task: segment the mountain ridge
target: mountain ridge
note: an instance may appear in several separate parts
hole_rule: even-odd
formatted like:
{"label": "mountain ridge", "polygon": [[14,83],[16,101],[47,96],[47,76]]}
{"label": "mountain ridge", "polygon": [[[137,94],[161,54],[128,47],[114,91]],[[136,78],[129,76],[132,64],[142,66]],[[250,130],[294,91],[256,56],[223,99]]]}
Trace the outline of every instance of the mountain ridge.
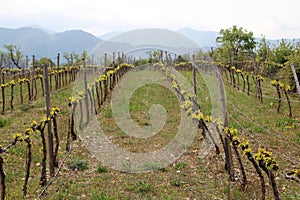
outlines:
{"label": "mountain ridge", "polygon": [[55,57],[58,53],[69,52],[73,52],[81,54],[83,50],[90,51],[98,44],[102,41],[102,40],[91,34],[81,30],[67,30],[67,31],[49,34],[42,30],[37,28],[27,27],[23,27],[15,29],[5,28],[0,27],[0,50],[4,51],[3,50],[4,45],[13,44],[19,46],[21,50],[24,55],[33,55],[33,54],[37,57],[44,57],[51,58]]}
{"label": "mountain ridge", "polygon": [[[100,36],[96,36],[83,30],[78,29],[68,30],[61,32],[56,32],[37,25],[31,25],[31,26],[16,28],[10,28],[0,27],[0,51],[4,51],[4,45],[13,44],[19,46],[24,55],[31,55],[35,54],[38,59],[40,57],[55,58],[58,53],[73,52],[81,54],[84,49],[88,52],[92,51],[95,47],[103,41],[112,38],[117,38],[121,34],[126,32],[119,31],[115,31],[104,34]],[[198,44],[202,48],[209,51],[211,47],[217,47],[216,38],[219,33],[215,31],[206,31],[193,29],[189,27],[184,27],[174,32],[176,32],[183,35]],[[271,44],[278,44],[282,39],[266,39]],[[289,42],[300,42],[300,37],[295,39],[284,39]],[[257,42],[262,38],[256,38]]]}

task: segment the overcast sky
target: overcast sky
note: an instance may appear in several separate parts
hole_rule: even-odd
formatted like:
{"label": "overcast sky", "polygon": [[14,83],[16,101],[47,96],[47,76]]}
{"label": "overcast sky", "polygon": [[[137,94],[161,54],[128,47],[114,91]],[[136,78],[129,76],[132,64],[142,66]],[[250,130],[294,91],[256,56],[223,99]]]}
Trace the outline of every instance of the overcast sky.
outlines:
{"label": "overcast sky", "polygon": [[253,32],[257,36],[265,35],[268,38],[300,38],[300,0],[287,0],[283,1],[271,0],[253,0],[249,1],[237,0],[186,0],[182,1],[172,0],[153,0],[149,1],[137,0],[61,0],[0,0],[0,27],[16,28],[31,25],[39,25],[51,30],[58,31],[62,31],[72,29],[80,29],[89,32],[98,36],[113,31],[125,31],[143,28],[166,28],[172,30],[177,30],[183,27],[188,27],[199,30],[207,30],[218,31],[223,28],[230,28],[233,24]]}

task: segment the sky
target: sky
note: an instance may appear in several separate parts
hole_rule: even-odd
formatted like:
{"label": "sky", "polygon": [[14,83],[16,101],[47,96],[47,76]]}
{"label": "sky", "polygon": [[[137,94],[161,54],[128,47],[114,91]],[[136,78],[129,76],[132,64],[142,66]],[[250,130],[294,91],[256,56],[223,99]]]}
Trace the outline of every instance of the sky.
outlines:
{"label": "sky", "polygon": [[52,0],[0,0],[0,27],[15,28],[33,25],[38,25],[51,30],[59,32],[72,29],[81,29],[97,36],[114,31],[127,31],[146,28],[165,28],[175,31],[184,27],[189,27],[197,30],[210,31],[219,31],[236,25],[254,33],[255,36],[259,37],[263,35],[270,39],[293,38],[300,38],[300,14],[299,10],[300,4],[300,0],[287,0],[283,1],[273,0],[253,0],[249,1],[237,0],[186,0],[182,1],[174,0],[154,0],[148,1],[136,0]]}

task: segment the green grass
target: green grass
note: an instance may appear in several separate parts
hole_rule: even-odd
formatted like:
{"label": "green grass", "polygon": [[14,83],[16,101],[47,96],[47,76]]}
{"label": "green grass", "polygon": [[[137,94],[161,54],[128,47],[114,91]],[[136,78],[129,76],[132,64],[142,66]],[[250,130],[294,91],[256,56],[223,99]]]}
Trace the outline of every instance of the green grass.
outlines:
{"label": "green grass", "polygon": [[97,170],[99,173],[104,173],[108,172],[108,170],[106,166],[99,166]]}
{"label": "green grass", "polygon": [[[89,152],[80,141],[74,142],[72,152],[62,168],[61,172],[48,189],[43,199],[176,199],[226,199],[229,191],[232,199],[260,199],[260,189],[257,185],[259,180],[253,169],[242,153],[241,154],[246,171],[248,181],[245,193],[240,190],[240,181],[234,181],[230,183],[230,190],[228,190],[227,174],[224,169],[224,161],[223,156],[218,156],[212,151],[204,158],[197,157],[203,141],[200,130],[191,145],[183,155],[171,165],[165,166],[160,161],[147,162],[144,167],[150,172],[144,173],[126,173],[110,168],[99,161]],[[272,152],[278,162],[280,169],[276,174],[277,185],[282,199],[300,199],[299,187],[296,182],[285,180],[283,176],[286,170],[296,167],[288,159],[299,161],[299,151],[300,137],[299,122],[300,116],[299,103],[292,102],[293,116],[291,120],[286,114],[289,108],[283,101],[281,113],[276,113],[276,99],[264,99],[264,103],[260,104],[256,97],[247,95],[225,83],[229,125],[241,129],[241,136],[249,140],[251,147],[255,152],[260,146]],[[130,114],[134,123],[144,128],[154,125],[149,112],[154,104],[162,105],[166,111],[166,121],[162,129],[156,134],[150,138],[136,138],[126,133],[117,126],[112,114],[110,101],[105,102],[100,111],[98,117],[99,123],[105,134],[115,145],[128,151],[146,153],[160,149],[170,142],[176,134],[180,120],[180,111],[178,99],[167,87],[151,83],[138,88],[130,98],[129,107]],[[5,124],[0,130],[2,145],[7,146],[12,140],[12,135],[17,132],[21,132],[30,126],[32,120],[40,120],[45,114],[44,97],[38,97],[37,101],[16,106],[14,112],[8,111],[4,118]],[[26,150],[25,145],[20,143],[16,147],[12,147],[7,154],[2,155],[5,161],[4,167],[7,177],[7,199],[23,199],[22,190]],[[67,127],[70,110],[67,105],[69,96],[73,93],[71,87],[52,92],[51,105],[61,108],[62,112],[58,119],[59,133],[62,142],[60,146],[59,161],[65,156],[65,140],[67,136]],[[42,188],[38,185],[41,171],[41,140],[38,134],[33,138],[33,160],[29,185],[29,193],[27,199],[35,199]],[[203,80],[204,75],[197,78],[198,87],[197,97],[204,114],[212,114],[212,98],[209,94],[208,88]],[[276,97],[276,90],[269,84],[269,80],[264,80],[263,86],[269,96]],[[267,199],[273,199],[271,188],[267,185]],[[191,72],[182,71],[182,74],[191,82]],[[234,156],[234,163],[237,175],[240,176],[237,163]],[[125,166],[130,169],[132,164],[128,161]],[[293,100],[297,101],[297,97],[291,96]],[[250,92],[255,92],[253,87]]]}
{"label": "green grass", "polygon": [[183,162],[179,162],[175,164],[175,168],[178,172],[179,171],[187,167],[189,165],[187,163]]}
{"label": "green grass", "polygon": [[152,190],[152,186],[154,186],[150,183],[148,183],[144,181],[141,181],[136,184],[136,188],[137,192],[142,193],[147,193],[151,191]]}
{"label": "green grass", "polygon": [[1,117],[0,120],[0,128],[1,128],[9,124],[9,120],[5,119]]}

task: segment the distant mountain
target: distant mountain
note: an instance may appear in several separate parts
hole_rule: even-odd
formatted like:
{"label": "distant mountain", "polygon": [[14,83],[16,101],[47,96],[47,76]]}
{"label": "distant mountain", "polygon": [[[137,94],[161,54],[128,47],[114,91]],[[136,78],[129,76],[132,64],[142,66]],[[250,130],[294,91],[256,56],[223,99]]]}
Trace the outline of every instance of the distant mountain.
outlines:
{"label": "distant mountain", "polygon": [[180,33],[189,38],[198,44],[201,48],[208,49],[211,47],[216,46],[216,39],[218,35],[218,32],[212,31],[199,31],[188,27],[185,27],[178,30],[176,31],[179,33]]}
{"label": "distant mountain", "polygon": [[4,45],[10,44],[14,44],[20,47],[23,54],[30,56],[34,54],[38,58],[42,57],[55,58],[57,53],[70,52],[75,52],[81,54],[83,50],[90,51],[102,41],[102,40],[89,33],[85,32],[81,30],[72,30],[59,33],[50,34],[43,31],[37,28],[27,27],[22,28],[14,29],[0,28],[0,51]]}
{"label": "distant mountain", "polygon": [[117,35],[108,40],[105,41],[95,48],[92,53],[93,57],[100,61],[105,51],[109,57],[113,52],[123,51],[126,55],[135,56],[143,55],[147,52],[152,51],[159,49],[168,52],[172,54],[177,54],[177,55],[195,51],[199,49],[199,45],[195,42],[181,34],[167,29],[158,29],[151,28],[147,29],[140,29],[126,32]]}
{"label": "distant mountain", "polygon": [[[37,25],[31,25],[33,26],[14,29],[0,27],[0,51],[3,50],[4,45],[14,44],[20,47],[23,54],[30,56],[34,54],[37,58],[46,57],[54,59],[58,53],[73,52],[81,54],[83,50],[90,52],[94,49],[93,55],[96,52],[101,53],[105,52],[120,51],[128,52],[134,49],[154,49],[158,47],[180,53],[193,51],[199,47],[203,48],[205,50],[210,50],[210,47],[217,46],[215,41],[218,35],[218,32],[212,31],[201,31],[186,27],[179,29],[176,35],[176,32],[165,29],[143,29],[126,32],[116,31],[108,33],[98,37],[81,30],[71,30],[58,33],[44,28]],[[281,40],[266,40],[272,45],[278,45]],[[285,41],[295,43],[300,41],[300,39],[293,40],[287,40]],[[256,42],[260,42],[260,38],[256,38]],[[100,43],[104,40],[109,40],[104,43]]]}
{"label": "distant mountain", "polygon": [[26,26],[30,28],[35,28],[43,31],[49,34],[53,34],[57,33],[57,32],[43,27],[38,25],[28,25],[30,26]]}
{"label": "distant mountain", "polygon": [[[210,31],[200,31],[187,27],[185,27],[175,31],[190,39],[200,46],[201,48],[208,49],[213,46],[216,46],[216,42],[215,42],[217,35],[218,37],[218,32]],[[114,40],[117,36],[123,32],[120,31],[113,31],[97,37],[103,40],[111,39]]]}
{"label": "distant mountain", "polygon": [[[210,50],[210,47],[214,47],[217,46],[216,41],[217,36],[218,38],[219,33],[214,31],[203,31],[195,30],[191,28],[187,27],[185,27],[180,29],[176,32],[178,32],[191,39],[196,42],[199,46],[206,50]],[[274,45],[275,46],[279,45],[282,40],[282,39],[266,39],[268,43],[272,46]],[[295,38],[297,39],[284,39],[287,42],[291,43],[295,43],[300,42],[300,38]],[[256,42],[260,42],[261,38],[256,37],[255,40]]]}
{"label": "distant mountain", "polygon": [[[282,40],[282,39],[266,39],[267,43],[269,43],[271,47],[274,46],[278,46]],[[300,38],[295,38],[297,39],[284,39],[287,43],[295,44],[300,42]],[[260,42],[261,38],[256,38],[256,41],[259,42]]]}
{"label": "distant mountain", "polygon": [[106,40],[116,36],[122,33],[122,31],[115,31],[111,32],[104,34],[100,36],[97,37],[103,40]]}

